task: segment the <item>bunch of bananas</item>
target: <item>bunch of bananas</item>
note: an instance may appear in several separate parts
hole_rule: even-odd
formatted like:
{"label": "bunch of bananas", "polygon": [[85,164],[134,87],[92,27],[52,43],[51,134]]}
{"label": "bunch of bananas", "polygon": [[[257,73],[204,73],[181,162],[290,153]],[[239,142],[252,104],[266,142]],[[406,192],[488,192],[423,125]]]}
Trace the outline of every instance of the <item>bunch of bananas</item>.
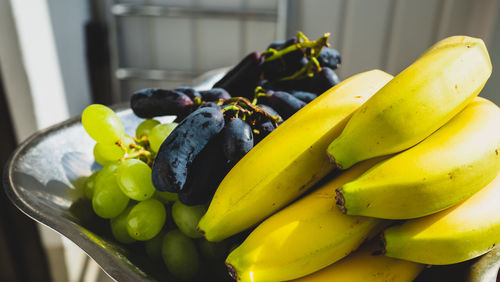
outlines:
{"label": "bunch of bananas", "polygon": [[[426,264],[435,265],[453,264],[477,257],[487,252],[500,242],[500,110],[494,103],[477,96],[491,74],[490,58],[482,40],[464,36],[453,36],[438,42],[407,68],[395,77],[378,70],[374,70],[355,75],[329,90],[295,114],[250,151],[224,178],[198,227],[209,241],[219,241],[252,227],[256,227],[241,245],[230,253],[225,261],[234,277],[241,281],[280,281],[298,279],[304,281],[412,281]],[[314,186],[318,188],[292,204],[287,205]],[[361,246],[363,241],[371,240],[377,243]]]}

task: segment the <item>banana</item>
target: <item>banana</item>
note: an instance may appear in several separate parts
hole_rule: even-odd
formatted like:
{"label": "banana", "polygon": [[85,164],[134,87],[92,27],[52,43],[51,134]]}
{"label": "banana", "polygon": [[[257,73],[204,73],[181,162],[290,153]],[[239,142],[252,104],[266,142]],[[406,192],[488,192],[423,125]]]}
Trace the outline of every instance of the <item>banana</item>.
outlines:
{"label": "banana", "polygon": [[298,282],[329,282],[333,281],[346,282],[385,282],[389,281],[406,282],[412,282],[424,268],[424,265],[412,262],[391,258],[381,255],[373,255],[377,248],[372,245],[365,245],[359,250],[353,253],[341,260],[319,271],[302,278],[293,281]]}
{"label": "banana", "polygon": [[213,198],[208,210],[199,223],[199,227],[208,241],[219,241],[248,228],[256,224],[305,192],[335,167],[330,163],[325,151],[330,141],[338,136],[353,112],[371,96],[392,78],[390,74],[377,70],[372,70],[352,77],[332,88],[317,98],[300,110],[276,129],[241,159],[222,181]]}
{"label": "banana", "polygon": [[426,264],[440,265],[457,263],[477,257],[487,252],[500,242],[500,207],[498,203],[500,198],[500,173],[493,181],[474,195],[459,205],[432,215],[417,219],[410,220],[401,225],[388,228],[383,232],[383,239],[385,243],[385,256]]}
{"label": "banana", "polygon": [[491,250],[471,265],[470,265],[466,281],[469,282],[496,282],[500,266],[500,246],[497,246]]}
{"label": "banana", "polygon": [[230,253],[226,260],[233,277],[241,281],[280,281],[293,279],[307,275],[325,267],[349,254],[354,250],[368,237],[381,231],[385,221],[379,219],[344,215],[335,206],[334,201],[335,189],[344,183],[357,177],[376,163],[380,159],[363,162],[337,176],[310,194],[275,214],[260,224],[247,238],[242,244]]}
{"label": "banana", "polygon": [[370,158],[399,152],[417,144],[443,125],[466,106],[480,91],[489,77],[492,69],[488,52],[482,40],[465,36],[454,36],[440,41],[428,50],[423,55],[386,85],[364,104],[352,117],[339,137],[330,144],[327,150],[332,161],[340,168],[345,169],[360,161]]}
{"label": "banana", "polygon": [[500,109],[490,101],[478,97],[461,112],[445,125],[419,144],[380,163],[355,180],[344,185],[337,190],[337,204],[346,214],[368,216],[389,219],[406,219],[424,216],[443,210],[463,201],[493,180],[500,170]]}

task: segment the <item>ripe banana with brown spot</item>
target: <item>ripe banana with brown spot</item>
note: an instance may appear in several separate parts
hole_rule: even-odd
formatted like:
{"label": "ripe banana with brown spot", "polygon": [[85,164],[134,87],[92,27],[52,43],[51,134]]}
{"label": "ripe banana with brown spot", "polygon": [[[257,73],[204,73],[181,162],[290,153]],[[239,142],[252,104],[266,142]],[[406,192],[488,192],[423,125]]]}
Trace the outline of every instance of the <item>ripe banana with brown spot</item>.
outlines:
{"label": "ripe banana with brown spot", "polygon": [[459,263],[482,255],[500,243],[500,173],[492,182],[461,204],[435,214],[420,218],[407,221],[401,225],[387,228],[382,235],[385,242],[385,256],[426,264],[441,265]]}
{"label": "ripe banana with brown spot", "polygon": [[340,208],[348,214],[368,216],[389,219],[405,219],[421,217],[443,210],[463,201],[482,188],[494,179],[500,170],[500,108],[488,100],[478,97],[450,121],[419,144],[380,163],[355,180],[344,185],[337,190],[337,201]]}
{"label": "ripe banana with brown spot", "polygon": [[319,271],[302,278],[293,281],[298,282],[329,282],[333,281],[346,282],[386,282],[390,281],[397,282],[412,282],[424,268],[425,266],[422,264],[391,258],[376,253],[376,247],[372,245],[365,245],[355,252],[335,263]]}
{"label": "ripe banana with brown spot", "polygon": [[328,153],[338,167],[345,169],[360,161],[375,157],[399,152],[417,144],[443,125],[464,108],[480,92],[490,75],[492,68],[487,49],[481,39],[464,36],[454,36],[445,39],[435,44],[413,63],[399,74],[372,97],[356,112],[347,124],[341,135],[334,140],[328,147]]}

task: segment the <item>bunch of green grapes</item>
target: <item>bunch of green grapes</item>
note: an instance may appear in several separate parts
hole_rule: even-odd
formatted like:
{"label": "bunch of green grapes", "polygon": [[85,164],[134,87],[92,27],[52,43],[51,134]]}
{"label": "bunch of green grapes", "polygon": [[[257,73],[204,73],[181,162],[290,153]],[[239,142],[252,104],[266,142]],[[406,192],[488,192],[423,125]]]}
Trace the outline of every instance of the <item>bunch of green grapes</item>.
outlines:
{"label": "bunch of green grapes", "polygon": [[[184,280],[191,280],[204,275],[215,276],[221,281],[229,278],[225,269],[223,261],[229,250],[230,242],[212,243],[205,240],[195,227],[206,210],[207,206],[187,206],[178,201],[177,194],[157,191],[152,184],[151,175],[151,167],[156,153],[163,142],[178,124],[174,123],[162,123],[153,119],[146,119],[137,127],[134,138],[125,134],[123,125],[114,111],[103,105],[94,104],[87,107],[82,113],[82,123],[87,133],[97,142],[93,151],[95,159],[103,168],[90,175],[85,182],[84,195],[91,200],[93,212],[98,216],[109,220],[110,230],[115,240],[123,244],[143,242],[145,253],[154,261],[162,261],[168,271],[177,278]],[[212,265],[204,269],[201,265]]]}

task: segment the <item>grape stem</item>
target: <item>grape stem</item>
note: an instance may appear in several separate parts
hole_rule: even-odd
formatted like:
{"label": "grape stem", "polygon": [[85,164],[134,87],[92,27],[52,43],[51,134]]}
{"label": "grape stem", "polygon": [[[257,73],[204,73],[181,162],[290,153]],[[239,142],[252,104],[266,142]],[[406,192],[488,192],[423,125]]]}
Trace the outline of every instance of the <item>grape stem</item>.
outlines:
{"label": "grape stem", "polygon": [[198,97],[194,97],[193,103],[194,101],[194,105],[198,105],[202,104],[202,100]]}
{"label": "grape stem", "polygon": [[151,152],[148,151],[142,148],[143,149],[137,150],[137,151],[130,154],[127,153],[124,157],[122,157],[121,161],[123,162],[124,160],[141,157],[142,156],[147,157],[147,158],[152,155]]}
{"label": "grape stem", "polygon": [[285,80],[292,80],[299,79],[307,77],[311,77],[315,75],[313,74],[322,70],[322,69],[316,57],[311,57],[308,63],[295,73],[289,76],[281,78],[280,80],[284,81]]}
{"label": "grape stem", "polygon": [[330,35],[330,33],[326,33],[317,40],[315,41],[309,41],[300,31],[296,33],[299,40],[298,43],[291,45],[283,49],[278,51],[271,48],[261,54],[264,55],[273,54],[267,57],[264,61],[266,62],[278,59],[289,53],[300,49],[307,48],[311,48],[311,51],[314,51],[314,53],[318,53],[316,56],[318,55],[321,50],[323,46],[328,46],[328,38]]}
{"label": "grape stem", "polygon": [[[139,139],[133,137],[134,143],[130,143],[128,147],[120,140],[115,143],[124,151],[124,156],[118,161],[123,162],[128,159],[133,159],[143,157],[147,160],[145,161],[149,166],[153,161],[154,155],[148,150],[145,148],[148,146],[149,142],[146,136],[143,136]],[[129,153],[129,148],[132,149]]]}
{"label": "grape stem", "polygon": [[[305,54],[308,59],[308,63],[302,67],[302,68],[291,75],[280,79],[281,81],[301,79],[308,77],[312,77],[316,73],[321,71],[321,67],[317,59],[321,51],[324,46],[329,47],[328,40],[330,33],[326,33],[315,41],[310,41],[302,32],[298,31],[297,36],[298,42],[279,51],[270,48],[261,54],[265,56],[268,55],[264,62],[275,60],[281,58],[286,54],[297,50],[301,50]],[[302,49],[310,48],[309,54]]]}
{"label": "grape stem", "polygon": [[234,97],[229,99],[223,102],[227,105],[223,110],[224,112],[229,111],[235,111],[235,117],[239,117],[240,112],[242,114],[241,118],[244,120],[248,120],[250,124],[255,124],[258,119],[264,117],[276,123],[281,121],[279,117],[271,115],[266,111],[262,108],[256,105],[258,97],[264,96],[266,95],[262,87],[257,87],[255,97],[251,102],[247,98],[243,97]]}

